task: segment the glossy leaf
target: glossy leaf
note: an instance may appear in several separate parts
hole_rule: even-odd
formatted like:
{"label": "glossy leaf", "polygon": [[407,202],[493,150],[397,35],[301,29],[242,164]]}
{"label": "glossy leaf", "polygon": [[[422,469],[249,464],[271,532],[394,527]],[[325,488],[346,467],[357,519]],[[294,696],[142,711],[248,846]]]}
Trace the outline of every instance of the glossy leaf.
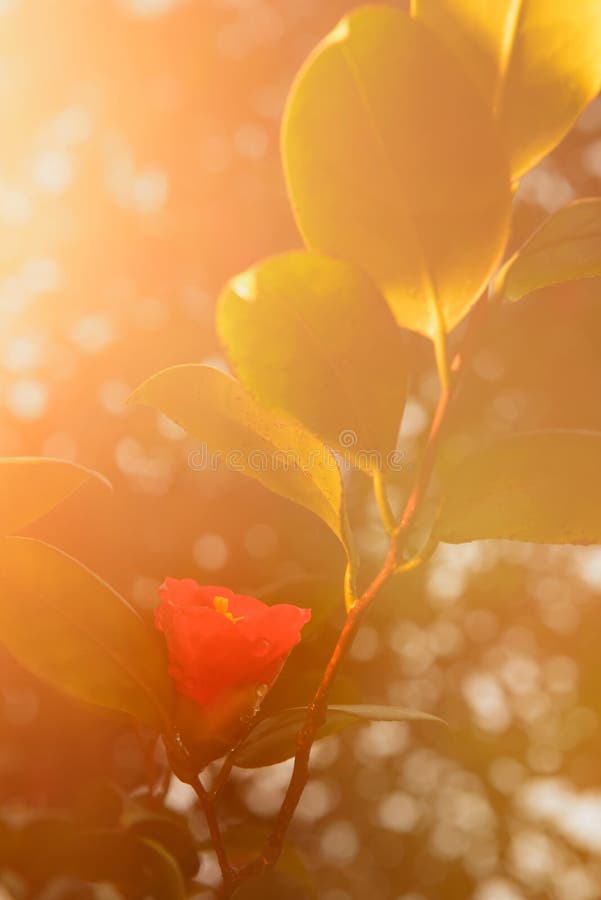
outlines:
{"label": "glossy leaf", "polygon": [[430,336],[455,326],[465,315],[495,269],[505,245],[510,211],[509,169],[489,109],[457,61],[423,26],[395,8],[378,5],[352,11],[317,48],[301,69],[289,97],[283,123],[282,145],[287,187],[301,232],[309,248],[354,262],[368,272],[382,290],[399,324]]}
{"label": "glossy leaf", "polygon": [[138,866],[142,866],[142,871],[146,870],[150,875],[151,890],[164,900],[185,900],[189,895],[180,869],[177,860],[165,847],[153,840],[141,839],[138,842]]}
{"label": "glossy leaf", "polygon": [[46,819],[30,823],[18,834],[10,868],[21,873],[32,885],[40,887],[55,878],[73,877],[90,883],[110,882],[123,889],[125,896],[155,896],[165,900],[185,900],[187,893],[183,876],[175,858],[157,841],[140,837],[128,831],[103,829],[85,830],[67,821]]}
{"label": "glossy leaf", "polygon": [[553,284],[601,275],[601,199],[592,198],[574,201],[550,216],[526,243],[507,263],[499,274],[497,281],[499,291],[505,298],[514,301],[529,293]]}
{"label": "glossy leaf", "polygon": [[534,165],[560,142],[589,101],[593,99],[601,87],[601,4],[596,0],[457,0],[413,0],[415,15],[434,29],[436,35],[450,46],[464,65],[496,114],[510,153],[513,177],[518,177]]}
{"label": "glossy leaf", "polygon": [[184,819],[180,821],[165,814],[161,815],[157,813],[152,816],[141,817],[130,825],[129,832],[143,839],[161,847],[170,854],[182,873],[187,877],[192,877],[197,873],[199,866],[199,859],[195,840],[190,831]]}
{"label": "glossy leaf", "polygon": [[196,438],[204,442],[204,449],[218,456],[218,461],[234,470],[255,479],[271,490],[314,512],[330,527],[346,546],[347,542],[340,473],[333,455],[317,438],[299,423],[285,415],[263,408],[245,388],[229,376],[209,366],[191,364],[172,367],[157,374],[138,387],[130,399],[157,408]]}
{"label": "glossy leaf", "polygon": [[261,263],[231,281],[222,294],[218,305],[218,329],[234,368],[243,382],[268,406],[287,410],[340,452],[348,455],[365,469],[382,468],[388,455],[394,450],[406,393],[406,371],[402,336],[383,297],[366,276],[348,264],[313,253],[294,252],[274,257]]}
{"label": "glossy leaf", "polygon": [[188,894],[183,876],[176,859],[166,848],[156,841],[139,837],[129,832],[98,831],[94,832],[75,833],[63,851],[65,858],[61,869],[60,850],[56,859],[58,874],[68,871],[90,882],[109,881],[123,888],[126,897],[134,892],[141,890],[144,896],[155,897],[165,900],[185,900]]}
{"label": "glossy leaf", "polygon": [[601,543],[601,482],[599,475],[601,464],[601,433],[557,431],[515,435],[498,441],[472,454],[444,476],[444,497],[437,528],[438,540],[457,543],[487,538],[501,538],[540,543],[563,544],[588,544]]}
{"label": "glossy leaf", "polygon": [[77,561],[47,544],[27,538],[10,537],[0,540],[0,639],[10,652],[31,672],[69,694],[89,702],[128,713],[154,726],[160,726],[168,703],[170,686],[161,645],[133,608],[104,582]]}
{"label": "glossy leaf", "polygon": [[[260,722],[252,731],[247,739],[236,752],[235,765],[244,768],[253,768],[271,765],[285,760],[294,756],[296,736],[307,715],[307,707],[285,710]],[[440,719],[427,713],[399,707],[380,705],[332,705],[328,707],[326,721],[317,732],[317,740],[368,721],[428,721],[442,723]]]}
{"label": "glossy leaf", "polygon": [[31,522],[45,514],[74,492],[89,479],[94,478],[108,485],[105,479],[97,473],[72,463],[56,459],[31,457],[0,458],[0,536],[19,531]]}

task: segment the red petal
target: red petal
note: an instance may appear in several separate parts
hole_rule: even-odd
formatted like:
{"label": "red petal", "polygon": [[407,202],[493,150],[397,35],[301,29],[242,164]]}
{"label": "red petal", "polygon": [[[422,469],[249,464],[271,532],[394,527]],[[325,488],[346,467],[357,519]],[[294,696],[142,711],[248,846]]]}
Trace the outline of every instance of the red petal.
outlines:
{"label": "red petal", "polygon": [[[256,599],[245,595],[237,595],[227,588],[213,585],[200,586],[192,579],[167,578],[160,590],[161,603],[155,614],[156,626],[165,632],[169,659],[169,670],[180,692],[202,706],[227,703],[227,698],[246,686],[271,685],[292,648],[300,639],[301,629],[311,617],[311,611],[284,604],[270,607]],[[215,597],[225,597],[228,601],[228,610],[237,622],[213,608]]]}
{"label": "red petal", "polygon": [[279,604],[271,607],[266,607],[262,616],[240,622],[238,626],[240,630],[256,649],[260,650],[266,664],[276,659],[287,656],[295,645],[299,642],[302,628],[311,619],[311,611],[286,604]]}
{"label": "red petal", "polygon": [[229,607],[229,611],[235,618],[242,617],[246,620],[250,620],[262,615],[269,607],[261,601],[255,598],[245,595],[235,594],[230,598]]}
{"label": "red petal", "polygon": [[239,678],[238,666],[243,661],[246,649],[234,623],[220,613],[206,607],[199,606],[185,610],[174,616],[168,636],[168,643],[170,671],[181,691],[199,702],[206,703],[225,690]]}
{"label": "red petal", "polygon": [[178,579],[167,577],[159,589],[159,597],[165,603],[175,607],[186,607],[192,605],[197,602],[198,593],[200,589],[198,583],[193,579]]}

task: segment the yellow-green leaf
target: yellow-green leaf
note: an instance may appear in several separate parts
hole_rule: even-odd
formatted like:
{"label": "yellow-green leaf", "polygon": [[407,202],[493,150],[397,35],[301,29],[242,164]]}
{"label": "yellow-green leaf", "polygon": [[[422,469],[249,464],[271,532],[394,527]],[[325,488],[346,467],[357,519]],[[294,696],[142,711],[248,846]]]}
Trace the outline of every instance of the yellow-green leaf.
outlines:
{"label": "yellow-green leaf", "polygon": [[406,371],[402,336],[383,297],[367,276],[349,264],[313,253],[293,252],[268,259],[233,279],[221,294],[217,315],[218,329],[237,374],[258,398],[268,406],[287,410],[328,443],[364,469],[384,468],[395,446],[406,394]]}
{"label": "yellow-green leaf", "polygon": [[496,279],[497,291],[508,300],[514,301],[534,291],[554,284],[601,275],[601,198],[589,198],[575,201],[562,208],[548,218],[526,243],[505,265]]}
{"label": "yellow-green leaf", "polygon": [[167,715],[170,687],[162,645],[133,608],[104,582],[79,562],[47,544],[27,538],[8,537],[0,540],[0,639],[12,655],[33,673],[63,691],[85,701],[128,713],[159,728]]}
{"label": "yellow-green leaf", "polygon": [[470,309],[497,265],[505,245],[510,211],[509,167],[487,106],[458,61],[422,25],[393,7],[375,6],[353,11],[321,42],[302,68],[290,93],[284,118],[282,144],[287,185],[300,230],[309,248],[354,262],[368,272],[381,289],[400,325],[430,336],[454,327]]}
{"label": "yellow-green leaf", "polygon": [[138,387],[130,399],[157,408],[196,438],[204,442],[199,451],[198,465],[208,464],[209,454],[214,454],[213,459],[232,470],[254,478],[266,487],[315,513],[330,527],[348,549],[341,478],[335,458],[329,449],[302,425],[287,415],[264,408],[241,384],[219,370],[201,364],[185,364],[162,370]]}
{"label": "yellow-green leaf", "polygon": [[[307,707],[298,707],[284,710],[262,720],[254,727],[245,741],[240,745],[235,754],[235,765],[244,768],[256,768],[275,764],[290,758],[295,754],[297,734],[307,717]],[[401,722],[408,721],[427,721],[444,725],[444,721],[431,714],[408,708],[382,705],[359,705],[329,705],[326,711],[326,720],[317,733],[317,740],[346,729],[373,721]]]}
{"label": "yellow-green leaf", "polygon": [[498,441],[470,455],[443,477],[443,502],[436,529],[438,540],[455,543],[491,538],[501,538],[531,542],[557,544],[601,544],[601,433],[570,431],[551,431],[515,435]]}
{"label": "yellow-green leaf", "polygon": [[497,117],[511,157],[511,173],[516,178],[532,167],[561,141],[589,101],[593,99],[601,87],[601,5],[598,0],[413,0],[414,11],[418,19],[431,26],[439,38],[448,44],[465,66]]}
{"label": "yellow-green leaf", "polygon": [[0,535],[10,534],[18,531],[53,508],[92,477],[108,485],[104,478],[96,473],[79,465],[57,459],[32,457],[0,458]]}

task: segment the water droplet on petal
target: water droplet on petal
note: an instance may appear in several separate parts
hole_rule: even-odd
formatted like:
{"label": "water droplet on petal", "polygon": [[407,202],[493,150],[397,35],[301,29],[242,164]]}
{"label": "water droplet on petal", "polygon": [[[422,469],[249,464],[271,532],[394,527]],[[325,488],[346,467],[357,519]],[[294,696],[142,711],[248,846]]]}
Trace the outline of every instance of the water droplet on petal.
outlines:
{"label": "water droplet on petal", "polygon": [[244,724],[249,724],[254,718],[258,712],[265,697],[269,690],[269,685],[265,684],[258,684],[255,689],[255,696],[252,711],[248,714],[241,717],[241,722]]}
{"label": "water droplet on petal", "polygon": [[253,646],[253,653],[257,656],[261,657],[266,656],[269,651],[271,647],[271,643],[265,639],[258,639]]}
{"label": "water droplet on petal", "polygon": [[257,706],[260,704],[268,692],[270,687],[266,684],[262,684],[257,686],[256,691],[256,698]]}

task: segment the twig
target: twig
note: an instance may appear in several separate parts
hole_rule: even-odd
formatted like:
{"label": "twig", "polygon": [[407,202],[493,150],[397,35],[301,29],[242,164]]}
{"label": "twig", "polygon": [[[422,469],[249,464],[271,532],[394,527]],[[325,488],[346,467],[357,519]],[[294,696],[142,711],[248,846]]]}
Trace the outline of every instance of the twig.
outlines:
{"label": "twig", "polygon": [[237,871],[229,861],[218,820],[216,806],[216,799],[210,792],[205,789],[197,770],[181,737],[174,725],[170,723],[163,736],[171,768],[179,779],[192,787],[198,798],[206,820],[212,844],[214,848],[222,877],[224,896],[229,896],[234,885]]}
{"label": "twig", "polygon": [[435,328],[435,332],[433,336],[433,343],[437,370],[442,390],[449,390],[451,383],[451,370],[449,366],[446,329],[443,314],[437,302],[434,305],[436,317]]}
{"label": "twig", "polygon": [[449,391],[443,391],[433,422],[426,448],[413,490],[408,499],[400,522],[392,534],[386,559],[381,569],[364,593],[349,612],[323,676],[308,710],[306,719],[297,736],[295,760],[291,779],[274,828],[262,851],[261,856],[240,870],[235,877],[236,883],[257,874],[274,865],[282,851],[285,836],[307,781],[310,753],[317,731],[325,719],[328,699],[332,685],[339,671],[346,654],[353,641],[363,616],[382,587],[395,572],[400,538],[407,530],[418,507],[419,500],[424,494],[430,474],[436,449],[433,445],[438,443],[440,428],[448,402]]}
{"label": "twig", "polygon": [[297,736],[295,762],[290,782],[274,828],[259,860],[259,871],[274,864],[280,855],[285,835],[307,781],[310,753],[317,731],[325,720],[328,699],[334,681],[340,669],[346,654],[352,643],[364,614],[379,591],[394,572],[397,550],[397,538],[393,535],[385,563],[370,585],[349,613],[315,695],[309,707],[306,719]]}
{"label": "twig", "polygon": [[429,537],[424,545],[417,554],[402,562],[398,563],[394,571],[394,575],[404,574],[422,566],[431,558],[438,546],[439,542],[434,527]]}
{"label": "twig", "polygon": [[[325,720],[330,691],[364,615],[383,586],[397,572],[408,571],[423,563],[428,557],[427,552],[399,566],[397,559],[407,534],[428,488],[451,402],[456,393],[460,378],[475,347],[476,337],[488,315],[490,305],[483,297],[473,312],[460,350],[448,367],[445,338],[436,342],[437,367],[441,376],[441,391],[417,474],[399,522],[391,531],[389,548],[384,564],[367,589],[348,611],[346,620],[296,740],[296,750],[292,775],[274,827],[259,857],[240,869],[233,869],[227,859],[215,815],[214,799],[201,787],[199,797],[205,810],[224,880],[221,897],[228,898],[239,883],[264,871],[276,863],[282,851],[284,839],[309,776],[310,752],[318,730]],[[215,796],[219,793],[234,761],[228,756],[216,784]],[[211,829],[210,815],[213,819],[215,838]],[[222,774],[229,763],[228,768],[222,782]]]}
{"label": "twig", "polygon": [[427,490],[439,445],[442,428],[454,387],[442,388],[431,425],[428,437],[420,463],[414,485],[405,505],[400,522],[395,531],[396,538],[406,534],[414,518],[420,504]]}
{"label": "twig", "polygon": [[208,826],[211,839],[222,875],[224,896],[229,896],[236,881],[237,872],[229,861],[223,840],[217,816],[214,798],[204,787],[200,778],[197,774],[190,782],[200,802]]}
{"label": "twig", "polygon": [[[308,778],[310,753],[317,731],[325,719],[330,690],[356,634],[362,618],[381,589],[398,568],[397,556],[427,490],[451,401],[456,392],[460,376],[465,370],[467,361],[473,352],[476,342],[476,337],[488,315],[488,301],[483,297],[473,313],[467,328],[460,352],[455,356],[451,367],[452,377],[447,379],[446,351],[443,359],[445,377],[441,378],[441,391],[412,491],[407,500],[399,523],[393,530],[386,559],[381,569],[364,593],[348,613],[346,620],[323,676],[308,710],[305,721],[297,736],[294,767],[287,791],[274,828],[259,857],[236,873],[234,885],[274,865],[282,851],[284,839]],[[406,571],[426,560],[428,555],[422,555],[414,566],[406,563],[399,568]],[[437,348],[437,360],[440,372],[440,350],[442,345],[440,341]]]}
{"label": "twig", "polygon": [[228,780],[230,774],[235,762],[235,750],[231,750],[225,758],[215,780],[211,793],[213,800],[216,802],[220,796]]}

